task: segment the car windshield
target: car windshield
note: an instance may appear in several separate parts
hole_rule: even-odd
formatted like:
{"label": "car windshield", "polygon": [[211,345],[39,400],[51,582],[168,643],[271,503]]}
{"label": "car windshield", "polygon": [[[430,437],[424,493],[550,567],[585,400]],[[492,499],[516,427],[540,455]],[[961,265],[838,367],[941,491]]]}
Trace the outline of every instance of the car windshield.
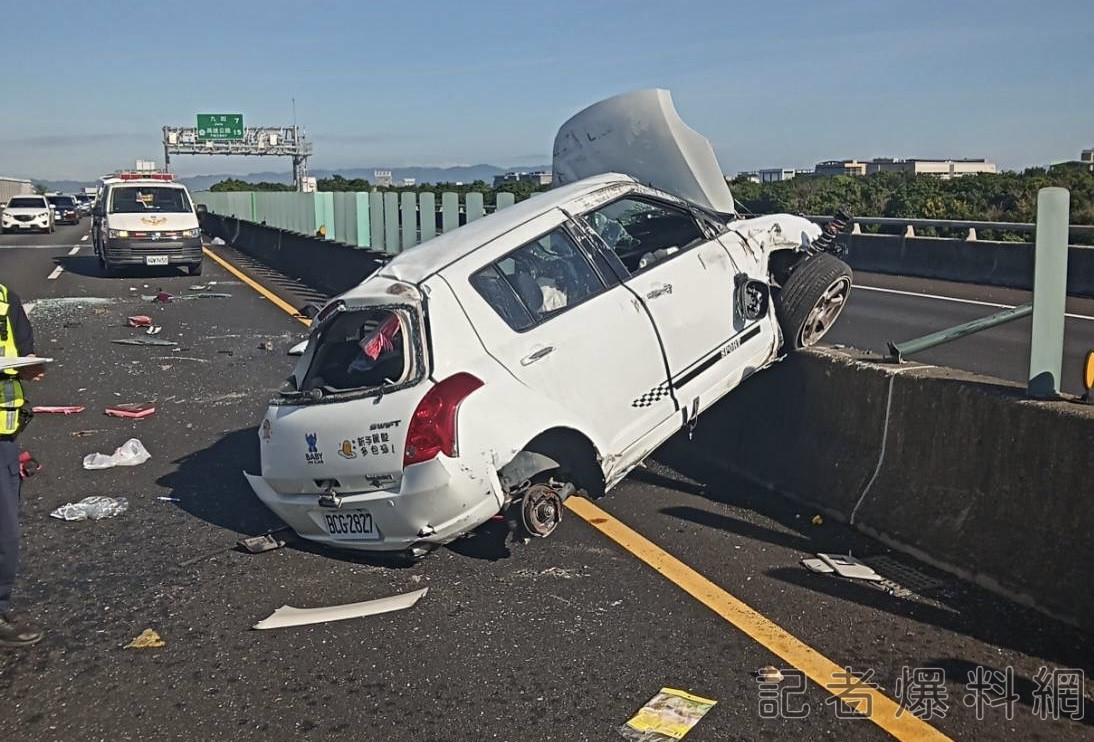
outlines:
{"label": "car windshield", "polygon": [[75,203],[74,199],[70,196],[50,196],[46,198],[52,205],[63,207],[73,207]]}
{"label": "car windshield", "polygon": [[192,211],[184,190],[180,188],[163,186],[141,186],[114,187],[111,191],[109,212],[114,213],[135,213],[158,212],[187,213]]}
{"label": "car windshield", "polygon": [[44,208],[46,204],[43,198],[27,197],[22,198],[14,197],[8,202],[8,208]]}

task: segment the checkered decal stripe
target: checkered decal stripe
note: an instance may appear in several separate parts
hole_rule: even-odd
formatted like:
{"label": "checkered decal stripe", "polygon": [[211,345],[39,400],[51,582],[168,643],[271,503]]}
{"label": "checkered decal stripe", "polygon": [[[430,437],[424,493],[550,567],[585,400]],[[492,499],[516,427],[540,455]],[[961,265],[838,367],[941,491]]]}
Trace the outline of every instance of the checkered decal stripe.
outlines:
{"label": "checkered decal stripe", "polygon": [[670,384],[666,381],[642,395],[632,402],[632,407],[638,408],[651,406],[669,394]]}

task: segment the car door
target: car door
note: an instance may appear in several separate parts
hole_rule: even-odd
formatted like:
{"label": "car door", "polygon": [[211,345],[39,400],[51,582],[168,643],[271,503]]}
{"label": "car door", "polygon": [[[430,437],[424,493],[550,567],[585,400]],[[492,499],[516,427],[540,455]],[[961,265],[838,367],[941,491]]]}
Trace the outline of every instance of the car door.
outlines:
{"label": "car door", "polygon": [[[489,350],[517,379],[582,421],[586,432],[606,456],[618,456],[675,414],[677,408],[667,389],[667,374],[656,331],[647,312],[604,263],[602,254],[595,256],[575,236],[561,211],[555,210],[525,224],[508,235],[514,248],[468,275],[474,291],[464,306]],[[607,462],[609,470],[619,463]]]}
{"label": "car door", "polygon": [[686,208],[642,194],[624,197],[585,213],[580,217],[605,249],[617,255],[625,286],[644,304],[653,319],[662,342],[671,379],[671,389],[683,408],[692,414],[705,407],[724,391],[726,378],[736,377],[753,356],[752,346],[763,342],[760,323],[745,320],[735,307],[736,279],[742,270],[708,226],[699,222]]}

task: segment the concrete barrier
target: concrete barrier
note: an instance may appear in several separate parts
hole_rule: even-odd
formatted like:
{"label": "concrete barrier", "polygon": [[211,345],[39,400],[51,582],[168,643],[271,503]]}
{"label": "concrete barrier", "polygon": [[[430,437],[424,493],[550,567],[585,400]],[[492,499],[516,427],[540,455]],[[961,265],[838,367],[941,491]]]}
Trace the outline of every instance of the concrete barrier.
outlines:
{"label": "concrete barrier", "polygon": [[[1033,244],[1024,242],[1002,242],[868,234],[847,234],[840,239],[847,248],[846,260],[854,269],[871,272],[976,283],[1031,290],[1033,279]],[[1078,296],[1094,297],[1094,247],[1070,246],[1068,257],[1068,293]]]}
{"label": "concrete barrier", "polygon": [[1084,453],[1094,429],[1094,408],[1071,402],[1035,402],[1024,398],[1024,389],[1008,382],[949,369],[867,362],[834,350],[809,350],[751,378],[700,419],[693,441],[704,460],[753,482],[803,502],[900,550],[1084,629],[1094,629],[1094,595],[1088,590],[1090,565],[1094,563],[1094,506],[1094,458]]}
{"label": "concrete barrier", "polygon": [[204,214],[201,218],[202,228],[206,233],[220,238],[245,254],[286,275],[300,280],[310,287],[329,295],[337,295],[355,286],[377,268],[388,256],[369,250],[270,227],[216,214]]}

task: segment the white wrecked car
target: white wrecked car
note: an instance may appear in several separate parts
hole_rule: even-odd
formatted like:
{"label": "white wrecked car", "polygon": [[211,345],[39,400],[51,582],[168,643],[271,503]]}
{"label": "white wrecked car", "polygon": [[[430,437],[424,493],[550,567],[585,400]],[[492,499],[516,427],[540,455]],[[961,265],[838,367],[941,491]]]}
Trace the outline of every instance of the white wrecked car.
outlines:
{"label": "white wrecked car", "polygon": [[554,155],[555,188],[419,245],[393,258],[353,289],[333,299],[314,317],[305,351],[260,425],[261,473],[246,476],[257,496],[303,538],[341,548],[423,554],[500,514],[523,536],[548,536],[561,520],[563,501],[575,492],[599,498],[666,440],[750,376],[788,352],[819,341],[841,313],[851,289],[852,270],[833,253],[840,220],[829,231],[791,214],[741,219],[709,143],[679,120],[667,90],[649,90],[610,98],[575,115],[557,132]]}

